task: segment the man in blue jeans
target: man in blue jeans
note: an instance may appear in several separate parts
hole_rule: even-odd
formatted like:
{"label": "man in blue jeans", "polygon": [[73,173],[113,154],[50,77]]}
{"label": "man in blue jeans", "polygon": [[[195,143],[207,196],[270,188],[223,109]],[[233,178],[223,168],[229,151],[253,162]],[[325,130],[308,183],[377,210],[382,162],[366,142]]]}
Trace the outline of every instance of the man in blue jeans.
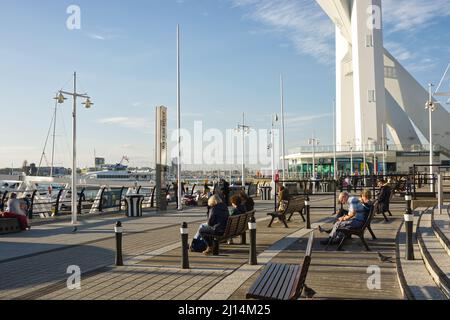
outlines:
{"label": "man in blue jeans", "polygon": [[[357,229],[362,227],[366,221],[370,212],[372,204],[370,200],[371,200],[371,191],[367,189],[363,189],[360,199],[353,197],[348,198],[349,209],[347,214],[342,214],[337,220],[333,228],[330,232],[330,235],[328,239],[321,242],[324,245],[335,244],[339,243],[342,239],[342,235],[338,233],[338,229],[349,229],[347,230]],[[326,232],[320,226],[319,229],[322,232]]]}

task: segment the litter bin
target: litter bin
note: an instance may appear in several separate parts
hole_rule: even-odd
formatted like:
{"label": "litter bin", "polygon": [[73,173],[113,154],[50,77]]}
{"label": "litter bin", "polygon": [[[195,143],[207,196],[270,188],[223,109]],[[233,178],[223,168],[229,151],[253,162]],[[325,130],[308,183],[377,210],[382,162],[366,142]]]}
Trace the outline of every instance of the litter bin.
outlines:
{"label": "litter bin", "polygon": [[129,217],[142,217],[142,204],[144,199],[144,195],[128,195],[126,196],[127,208],[128,206],[127,215]]}
{"label": "litter bin", "polygon": [[268,186],[262,186],[264,187],[260,187],[261,200],[265,200],[266,201],[271,200],[271,193],[272,187]]}

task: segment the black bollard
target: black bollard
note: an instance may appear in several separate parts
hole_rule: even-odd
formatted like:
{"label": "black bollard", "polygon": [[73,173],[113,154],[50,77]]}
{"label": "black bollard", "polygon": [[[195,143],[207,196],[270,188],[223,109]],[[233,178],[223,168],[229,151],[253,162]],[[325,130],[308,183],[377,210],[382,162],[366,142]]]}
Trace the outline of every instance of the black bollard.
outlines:
{"label": "black bollard", "polygon": [[311,229],[310,209],[310,199],[308,194],[306,197],[305,203],[306,217],[306,227],[307,229]]}
{"label": "black bollard", "polygon": [[405,223],[406,243],[406,260],[414,260],[413,234],[413,229],[414,217],[411,206],[412,198],[412,196],[409,187],[408,189],[405,196],[406,206],[406,212],[404,216]]}
{"label": "black bollard", "polygon": [[256,222],[255,217],[252,217],[249,223],[250,243],[249,264],[252,265],[256,265],[258,264],[257,260],[256,243]]}
{"label": "black bollard", "polygon": [[119,220],[116,224],[115,228],[116,240],[116,266],[123,266],[122,246],[122,241],[123,229],[122,225],[120,221]]}
{"label": "black bollard", "polygon": [[180,230],[182,242],[182,269],[188,269],[190,268],[189,263],[189,257],[188,252],[189,248],[188,239],[188,225],[185,221],[181,226]]}

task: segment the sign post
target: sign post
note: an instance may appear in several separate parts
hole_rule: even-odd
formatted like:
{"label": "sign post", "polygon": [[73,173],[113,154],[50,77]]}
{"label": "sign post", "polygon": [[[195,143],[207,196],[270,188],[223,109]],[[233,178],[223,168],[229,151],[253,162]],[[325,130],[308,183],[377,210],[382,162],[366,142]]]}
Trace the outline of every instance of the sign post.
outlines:
{"label": "sign post", "polygon": [[166,191],[167,157],[167,150],[168,146],[167,141],[167,107],[161,106],[156,108],[156,124],[155,145],[156,187],[156,202],[157,208],[161,211],[166,211],[167,209]]}

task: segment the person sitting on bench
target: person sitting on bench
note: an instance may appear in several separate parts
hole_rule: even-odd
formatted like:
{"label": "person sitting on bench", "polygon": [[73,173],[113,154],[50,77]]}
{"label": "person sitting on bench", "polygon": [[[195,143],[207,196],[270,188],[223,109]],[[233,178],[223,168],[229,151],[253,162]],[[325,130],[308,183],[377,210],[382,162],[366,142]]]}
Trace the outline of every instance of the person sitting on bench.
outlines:
{"label": "person sitting on bench", "polygon": [[208,207],[210,208],[209,215],[207,223],[201,225],[198,232],[195,237],[195,239],[203,238],[207,244],[207,249],[202,253],[208,256],[213,254],[213,240],[211,235],[220,235],[224,233],[226,228],[229,216],[228,208],[222,200],[218,195],[213,195],[208,201]]}
{"label": "person sitting on bench", "polygon": [[243,190],[242,189],[239,193],[239,197],[240,195],[242,205],[244,205],[246,209],[246,212],[249,212],[254,210],[254,208],[255,204],[253,199],[247,195],[245,191]]}
{"label": "person sitting on bench", "polygon": [[341,216],[335,224],[332,230],[328,231],[324,230],[319,226],[319,232],[326,232],[331,234],[328,239],[321,242],[322,245],[338,244],[341,242],[343,235],[337,232],[339,228],[340,229],[357,229],[362,227],[366,221],[370,212],[372,206],[371,197],[371,191],[368,189],[364,189],[361,194],[361,198],[360,199],[353,197],[349,199],[349,209],[348,214]]}
{"label": "person sitting on bench", "polygon": [[238,195],[234,195],[231,199],[230,201],[232,206],[230,209],[230,216],[234,216],[242,214],[245,214],[247,211],[245,206],[243,204],[242,206],[242,201],[240,197]]}
{"label": "person sitting on bench", "polygon": [[7,207],[8,207],[7,211],[3,213],[3,217],[6,218],[16,218],[19,222],[22,231],[29,230],[31,229],[27,215],[26,209],[26,204],[21,202],[17,197],[17,193],[12,193],[9,200],[8,199]]}

